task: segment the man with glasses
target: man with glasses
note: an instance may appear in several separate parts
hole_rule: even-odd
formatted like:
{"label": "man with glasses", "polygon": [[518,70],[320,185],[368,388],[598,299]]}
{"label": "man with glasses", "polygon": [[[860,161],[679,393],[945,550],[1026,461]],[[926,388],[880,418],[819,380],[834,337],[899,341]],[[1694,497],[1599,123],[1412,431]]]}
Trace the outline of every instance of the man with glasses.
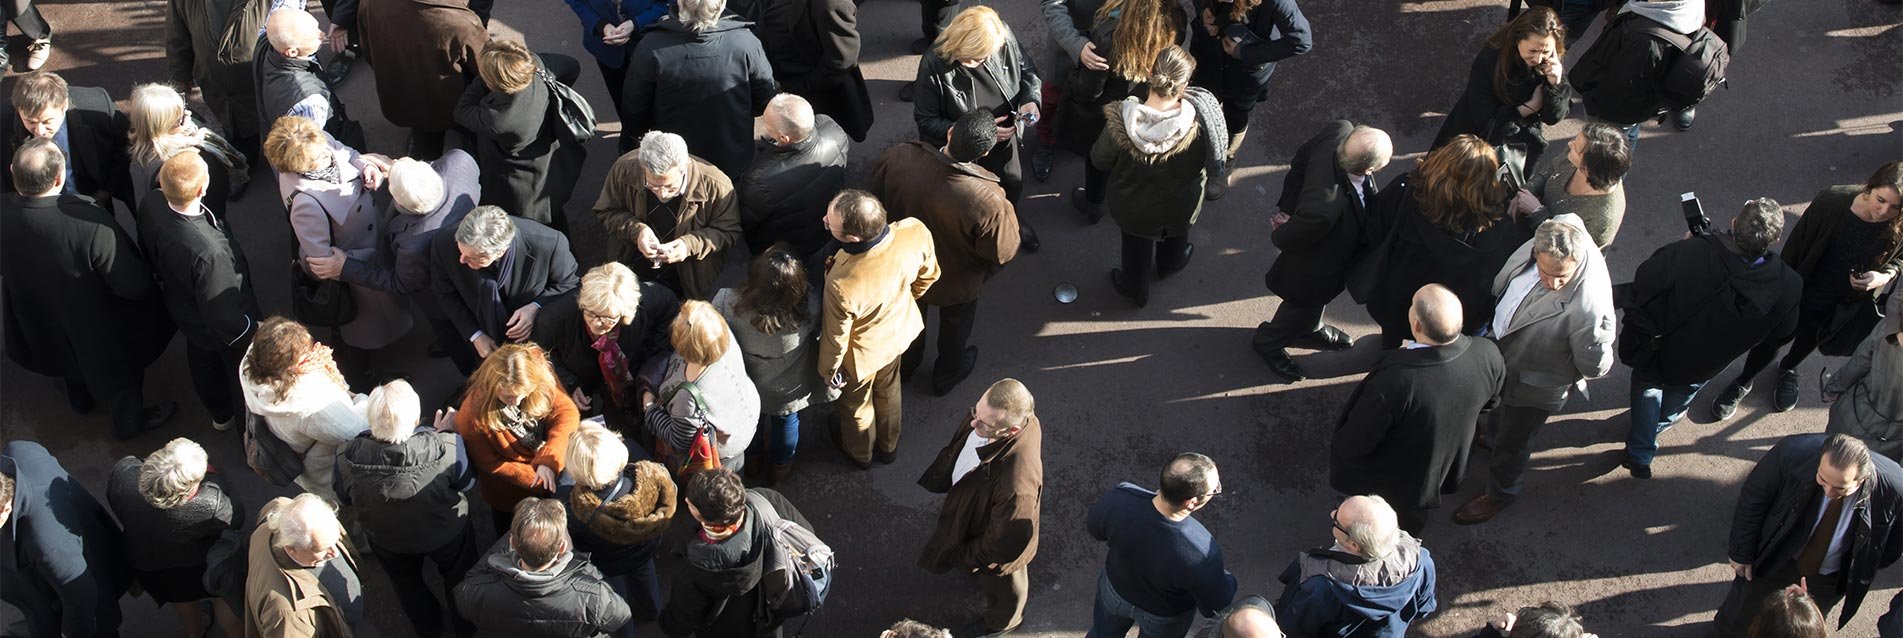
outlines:
{"label": "man with glasses", "polygon": [[716,281],[725,262],[724,251],[742,239],[742,226],[737,200],[730,177],[711,163],[689,154],[686,143],[680,135],[655,131],[643,136],[639,147],[614,161],[593,210],[608,234],[609,258],[629,266],[642,280],[662,282],[683,299],[709,300],[717,290]]}
{"label": "man with glasses", "polygon": [[1093,537],[1109,545],[1104,568],[1099,579],[1090,635],[1094,638],[1122,638],[1134,624],[1141,638],[1183,638],[1199,612],[1207,618],[1228,607],[1237,592],[1237,580],[1224,568],[1221,550],[1207,529],[1191,516],[1223,492],[1214,461],[1202,454],[1186,453],[1176,456],[1162,472],[1159,491],[1153,492],[1127,482],[1119,484],[1098,500],[1089,513],[1087,527]]}
{"label": "man with glasses", "polygon": [[1436,570],[1430,553],[1418,540],[1400,528],[1395,510],[1380,496],[1351,496],[1329,514],[1333,542],[1327,547],[1302,552],[1278,578],[1286,587],[1274,607],[1282,628],[1295,636],[1364,636],[1372,638],[1402,638],[1411,623],[1437,610]]}
{"label": "man with glasses", "polygon": [[[439,306],[461,338],[453,346],[470,348],[474,353],[452,356],[457,362],[474,362],[486,357],[504,343],[529,341],[541,308],[571,294],[578,286],[577,265],[565,235],[531,220],[513,217],[495,206],[478,206],[465,215],[453,232],[438,232],[432,237],[430,259],[431,284]],[[467,376],[473,369],[460,369]]]}
{"label": "man with glasses", "polygon": [[334,509],[317,494],[303,493],[294,498],[275,498],[264,507],[249,543],[245,601],[248,635],[273,636],[348,636],[360,622],[363,612],[362,589],[356,560]]}
{"label": "man with glasses", "polygon": [[938,575],[955,569],[976,575],[987,603],[983,616],[954,634],[960,638],[1003,635],[1019,627],[1028,595],[1028,564],[1036,554],[1040,520],[1040,499],[1042,483],[1041,430],[1032,396],[1021,382],[1008,378],[996,382],[982,395],[968,417],[918,481],[930,492],[947,495],[938,522],[919,559],[919,566]]}

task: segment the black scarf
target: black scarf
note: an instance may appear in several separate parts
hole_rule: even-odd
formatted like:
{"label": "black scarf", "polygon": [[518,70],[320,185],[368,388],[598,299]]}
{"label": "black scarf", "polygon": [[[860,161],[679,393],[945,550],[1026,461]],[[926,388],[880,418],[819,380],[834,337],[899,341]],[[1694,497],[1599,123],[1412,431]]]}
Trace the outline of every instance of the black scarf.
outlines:
{"label": "black scarf", "polygon": [[880,234],[868,240],[857,242],[842,242],[841,249],[850,254],[856,255],[863,254],[867,252],[878,245],[888,237],[890,233],[890,225],[881,229]]}
{"label": "black scarf", "polygon": [[507,307],[504,288],[511,277],[519,250],[512,244],[505,254],[489,267],[478,271],[478,294],[476,300],[476,316],[481,330],[499,344],[507,340],[506,332],[508,319],[513,310]]}

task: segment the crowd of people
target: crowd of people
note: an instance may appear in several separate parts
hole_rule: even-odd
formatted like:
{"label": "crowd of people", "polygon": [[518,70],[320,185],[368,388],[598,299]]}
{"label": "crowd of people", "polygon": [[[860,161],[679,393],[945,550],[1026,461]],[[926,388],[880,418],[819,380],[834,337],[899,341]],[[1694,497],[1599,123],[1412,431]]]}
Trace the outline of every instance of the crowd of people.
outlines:
{"label": "crowd of people", "polygon": [[[417,636],[628,636],[652,621],[668,636],[775,636],[826,597],[832,571],[824,533],[772,486],[792,476],[806,416],[832,415],[825,436],[853,468],[894,464],[905,427],[901,387],[934,352],[929,389],[948,396],[976,370],[976,310],[989,280],[1041,241],[1019,208],[1026,176],[1047,181],[1058,150],[1082,156],[1085,174],[1068,201],[1091,224],[1109,215],[1122,237],[1111,286],[1137,306],[1193,260],[1192,229],[1205,201],[1220,199],[1277,65],[1313,51],[1312,27],[1294,0],[1043,0],[1046,61],[990,6],[922,0],[917,75],[904,89],[919,136],[884,148],[859,187],[848,186],[848,155],[876,117],[861,71],[856,4],[842,0],[568,0],[612,103],[592,106],[576,92],[581,63],[487,31],[489,3],[457,0],[339,0],[324,7],[328,29],[298,0],[169,0],[166,81],[138,85],[122,114],[108,95],[45,70],[51,32],[29,1],[6,3],[7,15],[33,38],[27,72],[7,79],[0,259],[8,357],[62,383],[75,413],[109,401],[115,437],[140,442],[179,413],[176,400],[147,401],[144,372],[181,333],[192,386],[213,424],[112,464],[102,505],[39,443],[13,439],[0,448],[0,596],[22,611],[21,636],[118,636],[121,598],[132,590],[175,608],[184,636],[351,636],[373,612],[358,561],[369,550]],[[1154,487],[1122,482],[1091,505],[1085,527],[1105,548],[1089,636],[1162,638],[1203,637],[1398,636],[1438,609],[1436,560],[1419,536],[1479,448],[1487,451],[1486,491],[1451,512],[1453,524],[1484,525],[1522,496],[1539,430],[1586,381],[1631,368],[1627,472],[1650,479],[1663,437],[1706,385],[1743,355],[1743,371],[1719,392],[1711,416],[1727,420],[1775,359],[1774,409],[1799,403],[1798,365],[1812,353],[1851,357],[1821,388],[1831,408],[1825,432],[1784,437],[1756,464],[1738,496],[1727,556],[1736,576],[1712,626],[1718,636],[1817,637],[1850,622],[1877,575],[1903,552],[1903,298],[1889,294],[1903,265],[1903,160],[1882,164],[1862,183],[1824,188],[1787,233],[1781,205],[1759,198],[1716,224],[1688,200],[1686,237],[1655,249],[1630,282],[1614,284],[1603,251],[1618,242],[1640,123],[1657,119],[1684,131],[1742,43],[1746,0],[1570,0],[1514,9],[1483,44],[1428,153],[1401,178],[1376,184],[1396,152],[1388,132],[1342,119],[1327,123],[1291,153],[1279,198],[1261,201],[1278,252],[1264,282],[1281,303],[1250,340],[1271,375],[1293,384],[1308,377],[1289,349],[1346,351],[1355,339],[1325,317],[1344,291],[1379,324],[1382,352],[1344,404],[1328,447],[1331,535],[1288,563],[1279,595],[1242,593],[1213,534],[1195,518],[1224,491],[1214,459],[1185,451],[1160,468]],[[918,567],[975,575],[985,610],[952,631],[901,620],[886,638],[1002,636],[1023,625],[1042,521],[1043,429],[1030,388],[1010,377],[989,384],[917,482],[945,500]],[[578,263],[567,211],[597,119],[622,122],[619,151],[592,206],[609,261]],[[261,176],[274,175],[293,263],[248,262],[227,210]],[[420,318],[459,375],[451,401],[426,407],[390,350]],[[382,118],[409,131],[403,158],[373,153],[335,88],[360,58],[370,66]],[[1589,636],[1574,609],[1547,601],[1501,614],[1481,635],[1550,638]],[[242,435],[246,468],[213,469],[201,440]],[[258,480],[297,492],[252,508],[229,485]],[[291,308],[265,313],[254,288],[288,273]],[[1546,130],[1573,115],[1577,98],[1586,121],[1558,150]],[[1599,15],[1604,30],[1568,70],[1561,61]],[[1902,596],[1879,623],[1884,636],[1903,636]],[[740,284],[722,288],[724,267],[748,259]],[[488,510],[494,545],[480,545],[479,510]]]}

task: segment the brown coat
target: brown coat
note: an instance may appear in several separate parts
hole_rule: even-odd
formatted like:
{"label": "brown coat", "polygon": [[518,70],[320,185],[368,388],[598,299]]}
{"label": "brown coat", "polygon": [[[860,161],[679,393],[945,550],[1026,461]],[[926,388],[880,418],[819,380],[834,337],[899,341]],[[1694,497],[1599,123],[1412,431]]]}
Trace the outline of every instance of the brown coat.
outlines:
{"label": "brown coat", "polygon": [[485,502],[496,512],[510,512],[524,497],[549,495],[536,493],[529,486],[534,482],[536,466],[548,466],[559,478],[565,467],[565,456],[569,438],[579,425],[579,412],[566,391],[552,392],[551,412],[542,419],[546,429],[545,442],[538,450],[530,451],[515,444],[517,440],[511,433],[484,428],[476,423],[476,409],[465,401],[454,417],[457,432],[464,440],[469,460],[476,471],[478,485]]}
{"label": "brown coat", "polygon": [[918,482],[930,492],[947,494],[936,526],[917,564],[931,573],[944,573],[954,568],[994,575],[1010,574],[1024,569],[1036,554],[1039,528],[1042,475],[1040,423],[1034,415],[1020,432],[1007,440],[991,442],[978,448],[979,465],[955,484],[952,480],[954,465],[974,427],[968,416]]}
{"label": "brown coat", "polygon": [[[274,538],[278,525],[274,514],[291,503],[291,498],[279,497],[266,504],[260,514],[259,523],[251,535],[248,550],[248,571],[245,583],[245,638],[348,638],[352,633],[341,613],[332,603],[314,571],[292,562]],[[362,575],[346,534],[340,540],[341,555],[334,560],[346,560],[353,570]]]}
{"label": "brown coat", "polygon": [[[689,253],[689,259],[676,265],[685,298],[709,300],[717,290],[716,282],[724,262],[722,252],[741,238],[742,229],[737,202],[731,180],[717,168],[698,157],[691,157],[684,187],[676,199],[679,204],[679,216],[674,237],[656,237],[663,243],[679,238]],[[608,233],[609,259],[627,264],[642,260],[635,243],[646,223],[654,198],[646,195],[645,167],[638,160],[638,148],[617,159],[610,169],[593,210]]]}
{"label": "brown coat", "polygon": [[1014,258],[1019,248],[1018,220],[1012,203],[1008,200],[997,176],[976,164],[956,162],[936,147],[920,140],[895,145],[884,152],[868,183],[868,190],[877,196],[894,218],[918,218],[931,232],[943,276],[920,301],[935,307],[970,303],[978,298],[986,281]]}
{"label": "brown coat", "polygon": [[826,381],[843,372],[847,381],[867,379],[900,357],[924,326],[916,300],[924,296],[941,274],[930,231],[916,218],[890,223],[887,240],[860,255],[841,250],[830,259],[825,281],[819,373]]}
{"label": "brown coat", "polygon": [[446,131],[454,127],[453,113],[468,84],[477,77],[476,56],[490,38],[477,15],[460,0],[361,0],[357,14],[361,47],[375,72],[376,90],[384,116],[392,125],[431,132]]}

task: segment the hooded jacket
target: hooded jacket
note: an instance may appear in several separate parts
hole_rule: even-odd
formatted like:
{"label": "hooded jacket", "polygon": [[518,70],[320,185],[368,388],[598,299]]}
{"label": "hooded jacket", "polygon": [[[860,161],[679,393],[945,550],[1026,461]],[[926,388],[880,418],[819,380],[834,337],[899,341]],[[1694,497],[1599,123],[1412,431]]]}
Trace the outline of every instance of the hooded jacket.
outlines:
{"label": "hooded jacket", "polygon": [[1658,88],[1671,64],[1681,53],[1668,43],[1642,31],[1648,21],[1682,34],[1690,34],[1702,27],[1705,14],[1705,0],[1630,0],[1606,26],[1604,32],[1576,62],[1568,77],[1573,87],[1581,94],[1583,105],[1592,117],[1620,125],[1633,125],[1654,118],[1667,107]]}
{"label": "hooded jacket", "polygon": [[1431,554],[1417,539],[1401,531],[1401,538],[1393,552],[1379,560],[1371,560],[1333,548],[1310,550],[1298,556],[1278,578],[1287,587],[1275,604],[1277,618],[1282,630],[1292,638],[1402,638],[1410,624],[1437,610],[1436,571]]}
{"label": "hooded jacket", "polygon": [[366,395],[352,395],[349,389],[320,372],[304,374],[292,382],[283,396],[270,386],[253,381],[250,373],[249,347],[240,366],[239,376],[247,409],[263,418],[272,432],[303,457],[304,471],[295,481],[305,489],[335,500],[333,488],[335,462],[340,447],[368,429],[365,413]]}
{"label": "hooded jacket", "polygon": [[391,553],[410,555],[426,554],[453,541],[468,525],[468,503],[464,492],[474,487],[474,476],[459,437],[454,432],[437,432],[424,426],[397,443],[387,443],[364,433],[345,444],[337,459],[337,481],[335,485],[342,504],[353,507],[366,539],[375,548]]}
{"label": "hooded jacket", "polygon": [[666,531],[676,511],[677,493],[676,485],[662,465],[649,461],[640,461],[627,466],[617,481],[624,484],[618,497],[603,503],[603,498],[617,487],[612,484],[600,490],[584,490],[568,487],[562,499],[568,506],[570,532],[577,551],[587,554],[594,565],[610,578],[630,573],[652,559],[661,537]]}
{"label": "hooded jacket", "polygon": [[629,621],[631,614],[626,602],[603,579],[602,575],[585,554],[568,551],[548,570],[532,572],[520,567],[506,534],[456,587],[453,594],[458,613],[479,627],[478,636],[518,638],[593,638],[606,635]]}
{"label": "hooded jacket", "polygon": [[[668,604],[660,619],[660,627],[667,636],[681,638],[689,635],[726,638],[777,638],[780,634],[777,624],[759,615],[761,605],[759,589],[768,531],[754,522],[758,520],[754,499],[748,498],[741,528],[727,538],[714,542],[704,541],[698,530],[688,535],[674,551],[681,561],[672,583]],[[809,530],[814,529],[805,517],[779,493],[768,489],[751,489],[753,493],[772,506],[781,520],[793,522]]]}
{"label": "hooded jacket", "polygon": [[[1774,252],[1752,261],[1740,256],[1726,237],[1709,233],[1662,246],[1639,266],[1632,281],[1615,289],[1615,304],[1626,311],[1621,339],[1632,339],[1641,334],[1660,334],[1658,353],[1640,367],[1649,375],[1669,384],[1703,383],[1725,369],[1734,359],[1761,342],[1781,340],[1796,331],[1803,279]],[[1632,345],[1620,344],[1619,353],[1629,356]]]}
{"label": "hooded jacket", "polygon": [[1110,173],[1109,214],[1126,234],[1153,239],[1185,236],[1200,214],[1206,177],[1206,162],[1211,142],[1190,101],[1182,100],[1174,111],[1158,112],[1133,97],[1104,106],[1105,128],[1089,155],[1093,166]]}
{"label": "hooded jacket", "polygon": [[633,53],[624,90],[624,134],[636,140],[650,129],[679,133],[691,152],[718,167],[724,176],[744,174],[753,156],[753,118],[763,113],[767,103],[778,91],[768,56],[746,22],[723,18],[706,30],[693,30],[672,15],[644,34]]}
{"label": "hooded jacket", "polygon": [[[1830,407],[1827,433],[1841,432],[1861,439],[1876,452],[1894,459],[1903,458],[1903,345],[1897,338],[1895,322],[1881,322],[1871,335],[1860,345],[1849,360],[1832,375],[1824,392],[1841,396]],[[1903,310],[1903,297],[1893,296],[1888,303],[1887,316],[1894,317]]]}

